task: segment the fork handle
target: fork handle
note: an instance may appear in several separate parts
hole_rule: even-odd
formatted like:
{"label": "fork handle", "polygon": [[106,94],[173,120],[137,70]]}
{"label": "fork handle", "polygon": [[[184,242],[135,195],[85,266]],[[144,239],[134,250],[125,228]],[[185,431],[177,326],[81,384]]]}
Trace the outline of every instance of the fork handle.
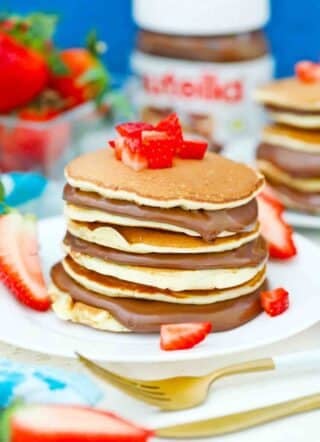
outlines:
{"label": "fork handle", "polygon": [[166,437],[178,439],[183,439],[214,436],[225,434],[250,428],[255,426],[273,421],[284,417],[291,416],[296,414],[313,410],[320,408],[320,394],[315,394],[260,408],[199,421],[160,428],[155,434],[159,437]]}
{"label": "fork handle", "polygon": [[316,367],[320,368],[320,350],[311,350],[311,351],[292,353],[293,354],[282,355],[271,358],[257,359],[258,360],[249,361],[224,367],[208,375],[210,382],[217,380],[217,379],[233,375],[274,370],[284,371],[293,369],[298,370]]}

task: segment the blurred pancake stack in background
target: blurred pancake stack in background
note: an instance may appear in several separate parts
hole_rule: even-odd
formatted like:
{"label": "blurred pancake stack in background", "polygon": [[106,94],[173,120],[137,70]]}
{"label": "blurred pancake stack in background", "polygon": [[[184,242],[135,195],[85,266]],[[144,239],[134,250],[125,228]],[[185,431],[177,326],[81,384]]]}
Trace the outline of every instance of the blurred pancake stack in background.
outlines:
{"label": "blurred pancake stack in background", "polygon": [[257,160],[258,166],[277,195],[287,207],[311,213],[320,213],[320,81],[303,81],[299,78],[289,78],[271,83],[261,88],[256,91],[256,99],[264,105],[274,123],[263,130],[260,144],[257,151]]}

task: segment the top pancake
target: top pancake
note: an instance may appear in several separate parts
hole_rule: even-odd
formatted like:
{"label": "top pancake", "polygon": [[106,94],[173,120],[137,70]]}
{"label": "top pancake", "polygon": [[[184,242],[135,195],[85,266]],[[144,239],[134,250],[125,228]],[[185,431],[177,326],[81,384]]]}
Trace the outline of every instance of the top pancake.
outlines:
{"label": "top pancake", "polygon": [[318,153],[320,154],[320,131],[313,130],[313,131],[296,128],[289,126],[277,124],[273,124],[268,126],[264,128],[261,138],[263,142],[288,148],[303,151],[308,151]]}
{"label": "top pancake", "polygon": [[249,167],[211,153],[207,154],[204,160],[183,160],[175,159],[173,168],[154,170],[148,169],[137,172],[126,166],[121,162],[116,160],[111,149],[104,149],[75,158],[66,168],[65,173],[70,185],[85,191],[93,191],[107,198],[126,200],[139,204],[165,208],[180,207],[191,210],[196,209],[217,210],[228,207],[235,207],[245,204],[259,192],[264,182],[263,177]]}
{"label": "top pancake", "polygon": [[284,107],[288,109],[304,111],[320,111],[320,82],[309,83],[305,83],[293,77],[288,79],[277,80],[261,87],[256,91],[255,96],[256,100],[265,104]]}

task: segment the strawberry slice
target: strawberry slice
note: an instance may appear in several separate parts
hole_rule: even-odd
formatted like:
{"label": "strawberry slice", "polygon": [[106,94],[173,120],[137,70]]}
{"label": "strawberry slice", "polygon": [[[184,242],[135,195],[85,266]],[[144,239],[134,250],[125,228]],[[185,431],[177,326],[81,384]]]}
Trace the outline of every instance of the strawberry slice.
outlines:
{"label": "strawberry slice", "polygon": [[147,159],[148,163],[148,167],[152,169],[156,169],[172,167],[175,148],[175,140],[170,137],[165,133],[160,131],[142,131],[142,153]]}
{"label": "strawberry slice", "polygon": [[133,152],[127,147],[129,146],[124,145],[121,151],[121,159],[124,164],[132,169],[136,171],[139,171],[147,168],[148,166],[148,161],[145,156],[144,156],[139,152]]}
{"label": "strawberry slice", "polygon": [[293,230],[284,220],[282,216],[282,209],[278,206],[273,204],[267,199],[260,194],[258,198],[259,214],[259,220],[261,227],[261,231],[262,235],[266,240],[269,246],[270,257],[285,260],[294,257],[297,253],[296,247],[293,240]]}
{"label": "strawberry slice", "polygon": [[18,301],[31,308],[40,311],[44,311],[49,309],[51,303],[47,292],[43,275],[41,269],[40,258],[38,252],[38,245],[35,221],[30,217],[24,217],[17,212],[13,212],[0,216],[0,280],[12,293],[16,297]]}
{"label": "strawberry slice", "polygon": [[177,151],[177,156],[183,159],[196,159],[201,160],[204,156],[208,147],[208,142],[204,140],[196,139],[190,140],[192,139],[187,139],[189,140],[184,140],[182,145]]}
{"label": "strawberry slice", "polygon": [[211,323],[208,322],[204,323],[189,323],[161,325],[161,332],[160,346],[162,350],[170,351],[175,350],[189,349],[193,347],[205,339],[206,336],[211,332],[212,328]]}
{"label": "strawberry slice", "polygon": [[182,147],[183,141],[183,137],[182,128],[178,117],[176,113],[173,113],[168,115],[165,119],[161,120],[154,128],[158,131],[164,132],[171,138],[174,143],[175,147],[177,150]]}
{"label": "strawberry slice", "polygon": [[140,137],[142,131],[147,130],[153,130],[154,128],[151,124],[143,122],[128,122],[116,126],[116,129],[119,134],[123,137],[130,137],[128,138]]}
{"label": "strawberry slice", "polygon": [[271,316],[277,316],[281,314],[286,311],[289,307],[289,294],[284,288],[278,288],[273,290],[262,292],[260,295],[262,307],[264,308],[265,312]]}
{"label": "strawberry slice", "polygon": [[146,442],[152,436],[153,432],[137,426],[111,413],[101,410],[97,410],[79,406],[55,405],[29,405],[21,408],[15,411],[9,418],[10,442],[123,442]]}
{"label": "strawberry slice", "polygon": [[295,64],[295,73],[299,80],[306,83],[312,83],[318,81],[320,81],[320,64],[311,62],[309,61],[302,61]]}

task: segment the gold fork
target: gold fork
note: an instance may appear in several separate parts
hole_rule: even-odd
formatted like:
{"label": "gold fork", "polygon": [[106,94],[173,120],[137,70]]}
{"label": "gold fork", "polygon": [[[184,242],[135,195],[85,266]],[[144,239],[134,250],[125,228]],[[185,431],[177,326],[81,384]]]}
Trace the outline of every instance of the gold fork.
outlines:
{"label": "gold fork", "polygon": [[198,377],[191,376],[177,377],[161,380],[148,381],[130,378],[118,375],[101,366],[81,355],[76,353],[79,360],[92,373],[102,380],[114,386],[133,398],[164,410],[174,410],[190,408],[194,407],[206,400],[211,384],[221,378],[240,374],[280,369],[299,368],[316,366],[320,365],[320,350],[311,351],[255,360],[228,366],[217,370],[207,375]]}

